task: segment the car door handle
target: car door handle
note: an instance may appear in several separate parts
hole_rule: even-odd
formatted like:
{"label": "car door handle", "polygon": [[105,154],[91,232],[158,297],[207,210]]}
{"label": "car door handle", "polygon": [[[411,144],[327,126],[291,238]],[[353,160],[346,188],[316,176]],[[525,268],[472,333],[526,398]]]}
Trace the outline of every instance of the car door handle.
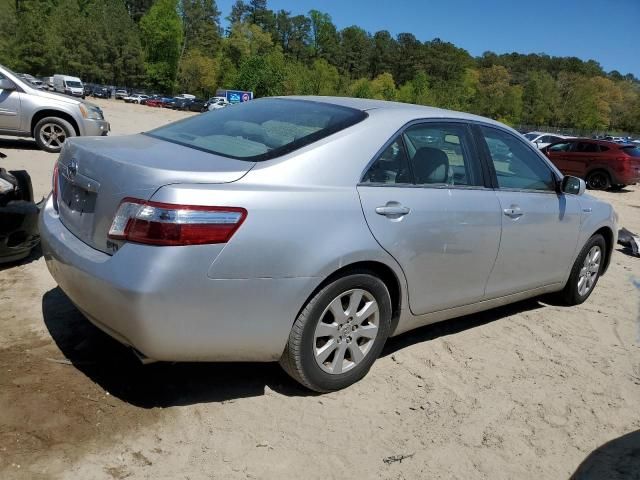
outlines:
{"label": "car door handle", "polygon": [[386,203],[388,205],[376,207],[375,211],[377,214],[389,217],[398,217],[406,215],[410,213],[410,208],[401,205],[393,202]]}
{"label": "car door handle", "polygon": [[521,207],[513,206],[512,207],[504,209],[503,211],[504,215],[508,216],[508,217],[516,219],[524,215],[524,212],[519,208]]}

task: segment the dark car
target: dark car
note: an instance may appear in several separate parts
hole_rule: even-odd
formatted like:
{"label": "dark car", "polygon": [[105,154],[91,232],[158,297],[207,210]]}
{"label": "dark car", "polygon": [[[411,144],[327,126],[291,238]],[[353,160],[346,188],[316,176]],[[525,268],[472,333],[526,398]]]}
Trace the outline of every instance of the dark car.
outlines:
{"label": "dark car", "polygon": [[196,112],[203,112],[207,110],[206,105],[207,105],[207,101],[203,99],[197,98],[192,100],[191,101],[187,108],[189,111]]}
{"label": "dark car", "polygon": [[611,187],[619,189],[640,182],[640,147],[632,144],[621,144],[610,141],[579,138],[556,142],[542,149],[543,153],[549,158],[562,173],[579,177],[584,179],[590,189],[604,190]]}
{"label": "dark car", "polygon": [[193,99],[187,98],[177,97],[179,98],[175,98],[173,104],[169,107],[178,110],[189,110],[191,105],[194,101]]}
{"label": "dark car", "polygon": [[[9,172],[0,167],[0,264],[17,261],[27,257],[34,247],[38,245],[40,240],[37,223],[40,206],[33,202],[33,192],[30,178],[27,172],[22,170]],[[4,154],[0,153],[0,159],[5,158]]]}
{"label": "dark car", "polygon": [[111,97],[111,89],[110,89],[106,87],[94,87],[93,91],[92,93],[93,97],[99,98],[110,99]]}

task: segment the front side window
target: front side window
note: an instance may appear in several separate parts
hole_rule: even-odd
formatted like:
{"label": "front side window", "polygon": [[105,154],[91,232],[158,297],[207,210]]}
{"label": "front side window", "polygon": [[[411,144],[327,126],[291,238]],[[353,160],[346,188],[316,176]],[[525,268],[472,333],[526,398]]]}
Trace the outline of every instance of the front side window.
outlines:
{"label": "front side window", "polygon": [[416,184],[423,185],[476,186],[483,185],[478,163],[472,154],[471,139],[468,129],[465,125],[454,123],[445,123],[429,122],[411,126],[405,130],[403,137],[412,171]]}
{"label": "front side window", "polygon": [[260,161],[275,158],[312,143],[360,122],[367,117],[366,113],[360,110],[314,101],[266,98],[243,103],[227,108],[196,116],[164,126],[147,133],[150,136],[189,147],[232,158],[250,161]]}
{"label": "front side window", "polygon": [[520,139],[504,131],[490,127],[482,126],[480,128],[484,137],[497,177],[498,187],[507,189],[556,191],[556,178],[549,166]]}
{"label": "front side window", "polygon": [[549,147],[549,151],[554,152],[566,152],[570,150],[571,148],[572,143],[570,142],[565,142],[563,143],[559,143],[552,145]]}
{"label": "front side window", "polygon": [[413,179],[409,167],[405,149],[401,137],[398,137],[385,148],[363,177],[362,183],[395,184],[413,184]]}

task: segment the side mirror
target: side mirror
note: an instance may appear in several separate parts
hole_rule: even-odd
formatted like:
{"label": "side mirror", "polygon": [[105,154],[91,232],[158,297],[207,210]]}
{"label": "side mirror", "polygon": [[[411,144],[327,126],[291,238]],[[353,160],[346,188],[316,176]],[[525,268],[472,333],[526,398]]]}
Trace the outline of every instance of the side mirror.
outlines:
{"label": "side mirror", "polygon": [[564,176],[562,180],[561,187],[562,192],[566,194],[578,195],[582,195],[586,189],[586,185],[585,181],[579,178],[572,176]]}
{"label": "side mirror", "polygon": [[0,90],[5,90],[9,91],[16,90],[16,86],[14,82],[9,79],[5,78],[1,78],[3,79],[0,79]]}

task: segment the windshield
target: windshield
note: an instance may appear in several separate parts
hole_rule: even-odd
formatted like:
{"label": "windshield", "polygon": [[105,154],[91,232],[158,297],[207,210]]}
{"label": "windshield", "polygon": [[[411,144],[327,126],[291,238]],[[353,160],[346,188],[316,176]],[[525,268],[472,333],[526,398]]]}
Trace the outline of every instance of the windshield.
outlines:
{"label": "windshield", "polygon": [[65,85],[68,87],[73,88],[82,88],[82,86],[81,82],[77,81],[65,81]]}
{"label": "windshield", "polygon": [[529,134],[525,134],[524,137],[529,140],[532,141],[538,137],[540,135],[536,133],[527,133]]}
{"label": "windshield", "polygon": [[259,161],[274,158],[285,154],[321,139],[355,124],[366,118],[367,114],[362,111],[345,107],[305,100],[298,100],[267,98],[239,104],[230,108],[218,110],[193,117],[150,131],[148,135],[175,143],[232,158],[253,161]]}

